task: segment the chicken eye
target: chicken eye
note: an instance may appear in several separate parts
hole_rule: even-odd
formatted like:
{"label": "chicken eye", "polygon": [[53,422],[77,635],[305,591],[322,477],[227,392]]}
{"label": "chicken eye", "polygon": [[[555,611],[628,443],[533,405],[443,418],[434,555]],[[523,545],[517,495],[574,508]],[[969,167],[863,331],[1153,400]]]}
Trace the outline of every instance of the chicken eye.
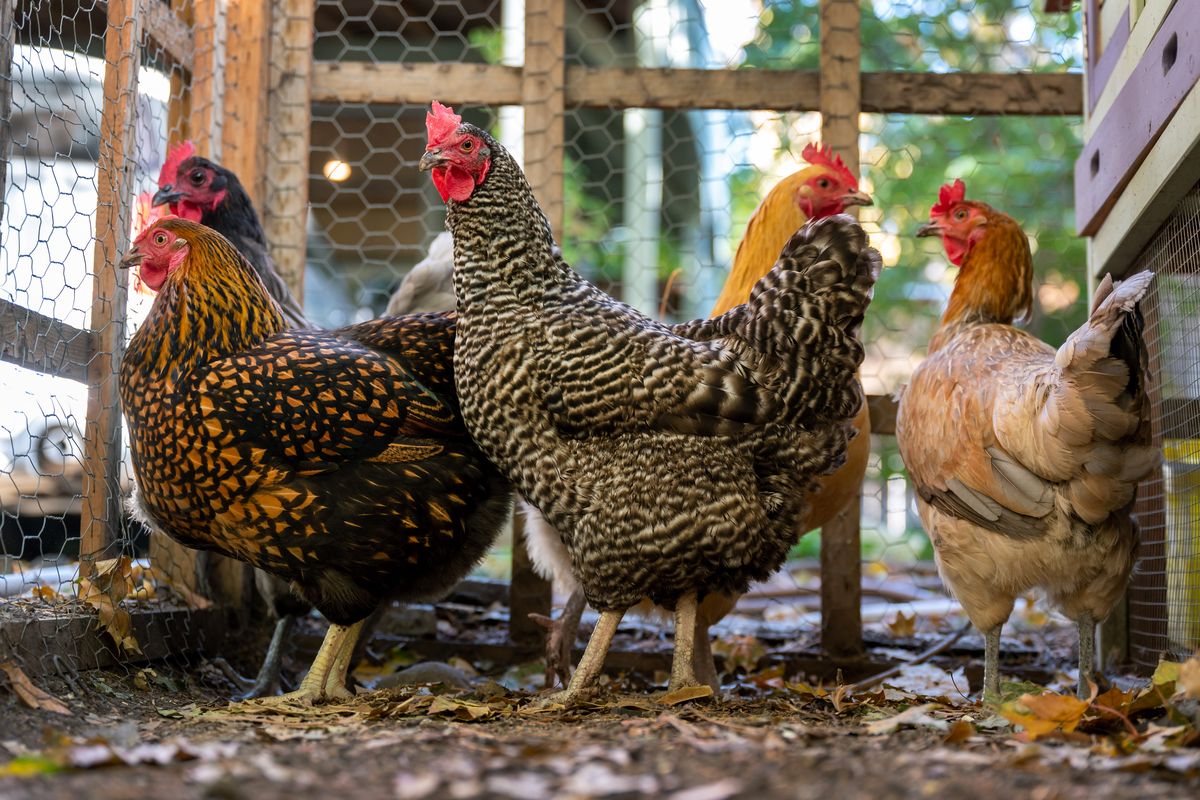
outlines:
{"label": "chicken eye", "polygon": [[817,181],[817,186],[822,189],[828,189],[831,185],[829,180],[825,178],[822,178]]}
{"label": "chicken eye", "polygon": [[954,212],[954,219],[958,221],[962,221],[966,219],[967,213],[965,209],[959,209]]}
{"label": "chicken eye", "polygon": [[190,179],[193,184],[197,185],[201,185],[204,181],[205,176],[203,170],[194,170],[190,175]]}
{"label": "chicken eye", "polygon": [[473,141],[469,139],[464,141],[461,145],[461,149],[468,152],[473,149]]}
{"label": "chicken eye", "polygon": [[154,243],[158,246],[164,246],[167,242],[167,237],[164,233],[160,233],[156,234],[154,238]]}

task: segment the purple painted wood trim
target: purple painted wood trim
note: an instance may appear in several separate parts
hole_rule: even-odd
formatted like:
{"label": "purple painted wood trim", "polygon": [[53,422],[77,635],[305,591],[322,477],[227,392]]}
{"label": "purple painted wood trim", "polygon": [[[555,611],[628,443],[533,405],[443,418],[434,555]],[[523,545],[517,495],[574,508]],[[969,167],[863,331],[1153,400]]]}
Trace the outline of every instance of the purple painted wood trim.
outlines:
{"label": "purple painted wood trim", "polygon": [[1099,13],[1096,0],[1089,0],[1088,26],[1089,60],[1087,71],[1088,105],[1089,111],[1095,107],[1101,94],[1109,79],[1117,62],[1127,43],[1130,35],[1130,17],[1128,8],[1123,14],[1098,60],[1093,57],[1098,40]]}
{"label": "purple painted wood trim", "polygon": [[1081,235],[1092,235],[1103,221],[1112,205],[1183,99],[1200,78],[1200,0],[1178,0],[1084,148],[1075,165],[1075,197],[1077,229]]}

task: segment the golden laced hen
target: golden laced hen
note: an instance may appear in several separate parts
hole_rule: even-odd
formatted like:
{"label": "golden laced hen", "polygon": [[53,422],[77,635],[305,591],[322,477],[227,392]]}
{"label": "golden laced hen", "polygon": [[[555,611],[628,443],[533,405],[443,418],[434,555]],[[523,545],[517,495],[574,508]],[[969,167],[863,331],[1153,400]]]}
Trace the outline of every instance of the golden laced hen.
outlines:
{"label": "golden laced hen", "polygon": [[482,449],[560,532],[587,600],[602,614],[569,688],[551,701],[573,702],[593,683],[623,613],[646,598],[675,612],[675,649],[669,689],[700,685],[692,668],[697,600],[711,592],[737,593],[781,566],[806,511],[805,490],[844,462],[853,419],[864,400],[854,375],[864,353],[856,338],[881,261],[856,222],[843,216],[810,223],[787,243],[776,267],[756,286],[747,304],[718,317],[669,328],[614,300],[580,277],[555,252],[550,227],[516,162],[495,140],[436,102],[427,120],[429,138],[422,162],[448,206],[447,223],[455,244],[455,284],[459,313],[454,370],[464,419]]}
{"label": "golden laced hen", "polygon": [[279,310],[248,263],[224,237],[199,224],[170,216],[140,234],[124,265],[140,265],[142,280],[159,293],[147,319],[133,337],[120,366],[120,388],[143,511],[159,529],[185,546],[218,551],[286,579],[332,623],[324,642],[299,690],[283,698],[306,701],[346,696],[345,675],[357,635],[365,619],[387,598],[422,599],[442,596],[472,568],[493,541],[512,502],[508,484],[471,441],[458,414],[451,365],[454,331],[453,315],[431,314],[375,320],[335,331],[287,330]]}
{"label": "golden laced hen", "polygon": [[1079,695],[1086,698],[1094,664],[1094,624],[1107,616],[1125,589],[1139,538],[1131,513],[1137,485],[1160,461],[1151,441],[1143,321],[1137,304],[1150,287],[1153,274],[1145,271],[1115,285],[1107,276],[1096,293],[1089,319],[1057,351],[1011,323],[1031,309],[1033,269],[1029,240],[1013,218],[983,203],[966,200],[963,182],[944,185],[920,236],[941,236],[949,260],[960,267],[948,307],[928,351],[901,396],[897,422],[898,444],[917,491],[919,513],[934,546],[940,575],[985,637],[985,697],[999,693],[999,636],[1018,596],[1037,588],[1079,625]]}

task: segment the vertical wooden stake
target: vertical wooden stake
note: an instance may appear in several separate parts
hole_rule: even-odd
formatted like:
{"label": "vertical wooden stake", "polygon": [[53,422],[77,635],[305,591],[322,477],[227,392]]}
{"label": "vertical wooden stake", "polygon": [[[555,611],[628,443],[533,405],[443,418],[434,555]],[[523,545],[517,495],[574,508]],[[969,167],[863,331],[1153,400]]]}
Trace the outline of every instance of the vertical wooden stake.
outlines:
{"label": "vertical wooden stake", "polygon": [[[188,104],[187,135],[195,144],[198,152],[216,161],[223,162],[224,156],[222,148],[223,95],[225,87],[221,77],[224,73],[224,50],[225,16],[220,10],[224,5],[214,0],[191,0],[189,20],[193,25],[195,47],[194,65],[188,92]],[[234,8],[243,3],[233,3]]]}
{"label": "vertical wooden stake", "polygon": [[12,62],[14,53],[16,31],[14,18],[16,0],[0,0],[0,224],[4,218],[4,201],[7,184],[7,172],[11,151]]}
{"label": "vertical wooden stake", "polygon": [[105,39],[105,69],[97,181],[98,198],[95,237],[93,292],[90,326],[96,335],[97,352],[89,365],[89,383],[84,456],[85,473],[81,517],[81,571],[87,572],[100,554],[117,538],[121,519],[119,480],[121,445],[120,411],[117,373],[123,348],[127,274],[117,266],[120,255],[128,245],[134,162],[132,150],[136,109],[136,96],[142,39],[137,0],[108,0]]}
{"label": "vertical wooden stake", "polygon": [[240,0],[227,5],[226,38],[223,97],[222,164],[238,175],[256,208],[263,209],[266,159],[268,95],[272,8],[271,0]]}
{"label": "vertical wooden stake", "polygon": [[311,114],[312,58],[315,0],[273,0],[272,7],[269,77],[266,185],[263,196],[264,225],[273,258],[281,276],[298,299],[303,300],[308,206],[308,187]]}
{"label": "vertical wooden stake", "polygon": [[[565,4],[559,0],[525,0],[525,49],[521,91],[524,114],[524,171],[534,193],[546,214],[555,237],[561,241],[564,217],[563,190],[565,79]],[[517,646],[535,647],[544,640],[545,632],[528,617],[531,612],[550,616],[553,592],[549,583],[534,571],[525,545],[524,514],[514,510],[510,602],[510,640]]]}
{"label": "vertical wooden stake", "polygon": [[[843,158],[851,172],[857,174],[859,167],[859,116],[861,108],[861,12],[859,0],[820,0],[820,110],[822,118],[822,141]],[[832,655],[851,656],[862,652],[861,605],[861,491],[851,504],[821,530],[821,611],[822,647]]]}

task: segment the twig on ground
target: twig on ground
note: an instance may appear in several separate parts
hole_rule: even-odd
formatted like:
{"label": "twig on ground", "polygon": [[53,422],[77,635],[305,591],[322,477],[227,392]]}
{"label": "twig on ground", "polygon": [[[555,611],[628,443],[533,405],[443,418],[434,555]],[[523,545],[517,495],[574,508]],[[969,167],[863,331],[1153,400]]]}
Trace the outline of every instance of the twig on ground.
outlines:
{"label": "twig on ground", "polygon": [[970,622],[968,621],[936,643],[910,660],[894,666],[875,675],[851,685],[851,691],[862,691],[900,673],[905,667],[919,665],[946,651],[962,637],[970,627]]}

